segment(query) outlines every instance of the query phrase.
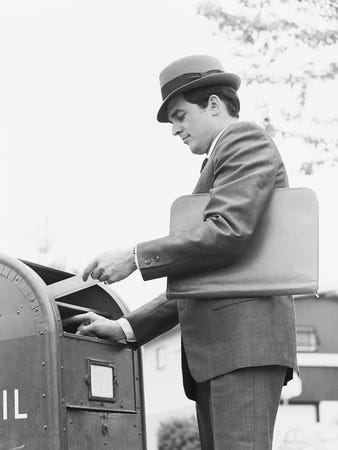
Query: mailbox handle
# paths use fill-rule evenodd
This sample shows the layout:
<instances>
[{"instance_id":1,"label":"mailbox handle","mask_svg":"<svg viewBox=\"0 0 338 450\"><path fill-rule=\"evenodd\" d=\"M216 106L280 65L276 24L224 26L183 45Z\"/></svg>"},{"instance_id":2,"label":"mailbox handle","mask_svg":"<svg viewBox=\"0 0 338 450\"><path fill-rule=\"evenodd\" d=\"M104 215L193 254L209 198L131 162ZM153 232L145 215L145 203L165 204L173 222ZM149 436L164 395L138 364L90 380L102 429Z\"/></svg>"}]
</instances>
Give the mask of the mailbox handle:
<instances>
[{"instance_id":1,"label":"mailbox handle","mask_svg":"<svg viewBox=\"0 0 338 450\"><path fill-rule=\"evenodd\" d=\"M54 299L56 299L89 287L93 285L98 284L98 281L91 278L84 282L81 275L76 275L54 283L47 286L48 292Z\"/></svg>"},{"instance_id":2,"label":"mailbox handle","mask_svg":"<svg viewBox=\"0 0 338 450\"><path fill-rule=\"evenodd\" d=\"M87 313L89 312L93 312L97 314L107 318L111 318L111 315L107 312L102 311L95 309L67 303L56 301L56 303L63 319L74 315Z\"/></svg>"}]
</instances>

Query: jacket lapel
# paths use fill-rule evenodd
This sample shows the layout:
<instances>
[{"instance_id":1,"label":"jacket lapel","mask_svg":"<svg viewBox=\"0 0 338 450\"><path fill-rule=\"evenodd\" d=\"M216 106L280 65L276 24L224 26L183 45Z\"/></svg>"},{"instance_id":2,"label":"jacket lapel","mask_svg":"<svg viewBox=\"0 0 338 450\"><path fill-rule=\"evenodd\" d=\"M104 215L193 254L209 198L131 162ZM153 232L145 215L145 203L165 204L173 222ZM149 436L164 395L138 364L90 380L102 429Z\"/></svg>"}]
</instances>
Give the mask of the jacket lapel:
<instances>
[{"instance_id":1,"label":"jacket lapel","mask_svg":"<svg viewBox=\"0 0 338 450\"><path fill-rule=\"evenodd\" d=\"M192 193L194 194L203 193L208 193L214 184L214 159L220 145L220 139L219 139L208 161L202 171L194 189Z\"/></svg>"}]
</instances>

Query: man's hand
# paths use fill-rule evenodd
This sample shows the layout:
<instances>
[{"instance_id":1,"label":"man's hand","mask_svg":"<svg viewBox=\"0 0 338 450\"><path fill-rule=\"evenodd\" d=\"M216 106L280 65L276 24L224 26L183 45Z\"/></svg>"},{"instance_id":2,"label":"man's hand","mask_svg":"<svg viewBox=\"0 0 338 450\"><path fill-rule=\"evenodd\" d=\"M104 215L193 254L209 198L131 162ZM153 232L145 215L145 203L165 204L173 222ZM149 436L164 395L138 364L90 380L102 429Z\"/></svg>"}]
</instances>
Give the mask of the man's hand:
<instances>
[{"instance_id":1,"label":"man's hand","mask_svg":"<svg viewBox=\"0 0 338 450\"><path fill-rule=\"evenodd\" d=\"M76 334L82 335L93 336L100 338L107 339L112 341L116 341L125 340L126 337L120 325L117 321L108 319L101 316L92 312L78 315L66 319L62 322L64 327L71 324L79 324Z\"/></svg>"},{"instance_id":2,"label":"man's hand","mask_svg":"<svg viewBox=\"0 0 338 450\"><path fill-rule=\"evenodd\" d=\"M110 284L121 280L127 277L137 269L134 259L134 255L132 249L127 250L123 249L124 250L114 250L103 253L94 259L85 269L82 276L84 281L88 280L89 274L94 279Z\"/></svg>"}]
</instances>

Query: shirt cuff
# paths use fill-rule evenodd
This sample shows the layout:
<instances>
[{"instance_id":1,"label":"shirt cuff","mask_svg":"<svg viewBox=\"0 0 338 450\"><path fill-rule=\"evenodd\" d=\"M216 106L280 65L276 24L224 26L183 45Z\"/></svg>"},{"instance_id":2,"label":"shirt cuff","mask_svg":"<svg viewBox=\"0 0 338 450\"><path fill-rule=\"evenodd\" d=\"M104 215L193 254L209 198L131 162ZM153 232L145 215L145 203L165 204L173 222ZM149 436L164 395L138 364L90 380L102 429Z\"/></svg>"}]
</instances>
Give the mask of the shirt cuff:
<instances>
[{"instance_id":1,"label":"shirt cuff","mask_svg":"<svg viewBox=\"0 0 338 450\"><path fill-rule=\"evenodd\" d=\"M127 341L132 342L136 342L136 338L133 330L129 322L126 318L122 317L121 318L117 320L117 321L121 327L125 335Z\"/></svg>"},{"instance_id":2,"label":"shirt cuff","mask_svg":"<svg viewBox=\"0 0 338 450\"><path fill-rule=\"evenodd\" d=\"M139 267L137 255L137 245L135 245L133 249L134 261L136 266L139 271L140 268Z\"/></svg>"}]
</instances>

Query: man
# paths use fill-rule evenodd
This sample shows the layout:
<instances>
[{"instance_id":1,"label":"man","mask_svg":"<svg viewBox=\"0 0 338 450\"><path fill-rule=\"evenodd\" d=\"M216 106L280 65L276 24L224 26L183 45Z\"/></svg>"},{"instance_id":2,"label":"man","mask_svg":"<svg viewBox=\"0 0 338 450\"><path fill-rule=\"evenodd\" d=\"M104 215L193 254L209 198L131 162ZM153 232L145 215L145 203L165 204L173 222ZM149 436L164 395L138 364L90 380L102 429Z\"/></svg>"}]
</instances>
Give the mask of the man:
<instances>
[{"instance_id":1,"label":"man","mask_svg":"<svg viewBox=\"0 0 338 450\"><path fill-rule=\"evenodd\" d=\"M273 189L287 186L288 182L284 166L275 144L261 128L251 123L238 121L240 104L236 92L240 84L238 76L225 72L220 62L212 57L199 55L183 58L167 66L160 75L163 102L158 113L158 121L171 123L174 136L179 136L195 155L207 154L207 158L193 193L210 193L210 199L204 211L204 221L190 230L139 244L133 249L106 252L94 259L86 268L83 275L85 281L89 276L109 284L129 276L137 267L145 280L208 270L233 263L246 247L272 194ZM242 450L246 449L265 450L271 449L274 423L283 384L292 378L292 372L296 365L295 324L294 305L291 297L264 297L169 301L164 293L119 321L112 321L91 313L78 316L71 320L79 324L78 333L101 336L112 340L131 338L140 346L180 323L182 335L182 365L184 385L188 397L196 401L200 437L203 450Z\"/></svg>"}]
</instances>

